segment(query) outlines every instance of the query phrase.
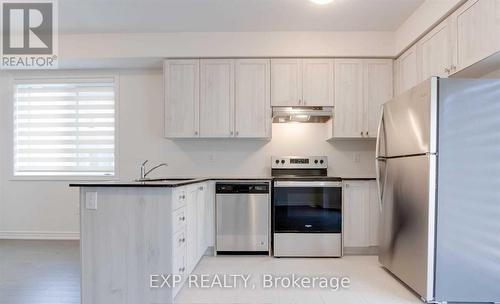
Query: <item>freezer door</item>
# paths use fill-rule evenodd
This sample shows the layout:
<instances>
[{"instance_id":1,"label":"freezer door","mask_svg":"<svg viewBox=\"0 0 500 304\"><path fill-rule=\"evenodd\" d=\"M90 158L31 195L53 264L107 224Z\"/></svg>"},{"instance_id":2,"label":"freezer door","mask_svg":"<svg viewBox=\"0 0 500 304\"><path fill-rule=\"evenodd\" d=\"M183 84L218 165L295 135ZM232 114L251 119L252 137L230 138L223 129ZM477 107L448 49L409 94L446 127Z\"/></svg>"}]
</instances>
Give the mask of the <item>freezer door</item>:
<instances>
[{"instance_id":1,"label":"freezer door","mask_svg":"<svg viewBox=\"0 0 500 304\"><path fill-rule=\"evenodd\" d=\"M379 258L380 263L420 295L427 300L431 300L433 296L434 235L435 197L435 155L423 155L419 156L386 159L384 163L385 177L385 182L381 205L380 237Z\"/></svg>"},{"instance_id":2,"label":"freezer door","mask_svg":"<svg viewBox=\"0 0 500 304\"><path fill-rule=\"evenodd\" d=\"M438 79L434 77L429 80L422 83L394 99L384 104L383 121L380 133L380 142L384 144L380 146L379 156L392 157L430 153L436 153L437 111L437 93Z\"/></svg>"},{"instance_id":3,"label":"freezer door","mask_svg":"<svg viewBox=\"0 0 500 304\"><path fill-rule=\"evenodd\" d=\"M436 251L436 300L452 302L500 302L500 143L500 80L477 79L473 80L457 79L444 80L440 88L439 127L439 161Z\"/></svg>"}]
</instances>

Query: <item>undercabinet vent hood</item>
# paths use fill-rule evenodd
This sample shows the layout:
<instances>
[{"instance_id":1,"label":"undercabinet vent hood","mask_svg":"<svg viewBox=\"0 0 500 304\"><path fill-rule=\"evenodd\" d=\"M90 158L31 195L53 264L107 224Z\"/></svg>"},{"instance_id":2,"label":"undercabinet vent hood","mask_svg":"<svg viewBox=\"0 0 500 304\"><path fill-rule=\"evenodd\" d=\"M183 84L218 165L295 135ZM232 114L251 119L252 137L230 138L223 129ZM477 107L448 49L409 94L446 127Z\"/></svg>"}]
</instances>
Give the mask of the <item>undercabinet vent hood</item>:
<instances>
[{"instance_id":1,"label":"undercabinet vent hood","mask_svg":"<svg viewBox=\"0 0 500 304\"><path fill-rule=\"evenodd\" d=\"M273 123L286 123L291 122L314 123L323 123L327 121L332 118L333 114L333 107L273 107L272 110Z\"/></svg>"}]
</instances>

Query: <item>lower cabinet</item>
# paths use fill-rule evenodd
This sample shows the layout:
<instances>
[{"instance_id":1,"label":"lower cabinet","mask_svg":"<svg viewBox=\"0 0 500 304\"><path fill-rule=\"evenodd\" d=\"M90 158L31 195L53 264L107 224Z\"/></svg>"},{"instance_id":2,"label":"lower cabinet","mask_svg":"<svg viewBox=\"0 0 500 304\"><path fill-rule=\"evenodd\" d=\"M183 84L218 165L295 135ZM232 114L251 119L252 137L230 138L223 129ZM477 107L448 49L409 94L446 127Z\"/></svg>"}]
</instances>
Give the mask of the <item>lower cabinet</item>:
<instances>
[{"instance_id":1,"label":"lower cabinet","mask_svg":"<svg viewBox=\"0 0 500 304\"><path fill-rule=\"evenodd\" d=\"M173 266L174 274L182 275L185 279L194 269L207 250L210 242L209 236L206 232L213 223L211 216L210 218L211 200L207 194L207 182L178 187L173 191L172 206L177 209L173 209L173 228L172 230L174 234L172 247L173 249ZM174 297L182 287L182 283L174 289Z\"/></svg>"},{"instance_id":2,"label":"lower cabinet","mask_svg":"<svg viewBox=\"0 0 500 304\"><path fill-rule=\"evenodd\" d=\"M348 180L343 182L343 243L346 248L364 248L378 246L378 226L380 214L380 209L378 195L378 190L376 181L372 180ZM349 249L345 252L349 255ZM359 253L367 253L360 250Z\"/></svg>"}]
</instances>

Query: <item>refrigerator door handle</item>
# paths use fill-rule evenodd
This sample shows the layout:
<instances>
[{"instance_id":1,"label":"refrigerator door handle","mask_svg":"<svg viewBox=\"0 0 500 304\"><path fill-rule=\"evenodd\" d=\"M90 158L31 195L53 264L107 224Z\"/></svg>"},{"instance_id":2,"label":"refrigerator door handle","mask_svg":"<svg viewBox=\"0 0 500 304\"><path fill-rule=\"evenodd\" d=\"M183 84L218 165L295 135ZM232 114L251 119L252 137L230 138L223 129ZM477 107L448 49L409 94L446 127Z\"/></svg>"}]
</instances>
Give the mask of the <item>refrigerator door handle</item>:
<instances>
[{"instance_id":1,"label":"refrigerator door handle","mask_svg":"<svg viewBox=\"0 0 500 304\"><path fill-rule=\"evenodd\" d=\"M382 188L380 184L381 183L380 178L380 167L379 163L380 161L384 161L386 160L380 158L379 154L380 142L381 131L383 123L383 118L384 110L382 105L380 115L378 129L377 128L376 148L375 163L376 179L378 191L378 195L380 211L382 210Z\"/></svg>"}]
</instances>

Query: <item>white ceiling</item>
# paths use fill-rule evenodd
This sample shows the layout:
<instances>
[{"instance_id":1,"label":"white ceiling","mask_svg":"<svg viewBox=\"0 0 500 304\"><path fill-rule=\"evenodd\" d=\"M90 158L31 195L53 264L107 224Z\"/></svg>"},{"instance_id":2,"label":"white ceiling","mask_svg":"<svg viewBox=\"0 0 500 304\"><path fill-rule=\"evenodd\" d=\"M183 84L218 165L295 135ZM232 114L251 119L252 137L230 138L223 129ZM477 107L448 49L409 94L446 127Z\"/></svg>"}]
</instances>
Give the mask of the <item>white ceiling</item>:
<instances>
[{"instance_id":1,"label":"white ceiling","mask_svg":"<svg viewBox=\"0 0 500 304\"><path fill-rule=\"evenodd\" d=\"M313 4L308 0L60 0L59 5L59 17L60 31L64 33L77 33L116 32L121 33L160 32L263 31L376 31L395 30L425 0L338 0L326 5Z\"/></svg>"}]
</instances>

